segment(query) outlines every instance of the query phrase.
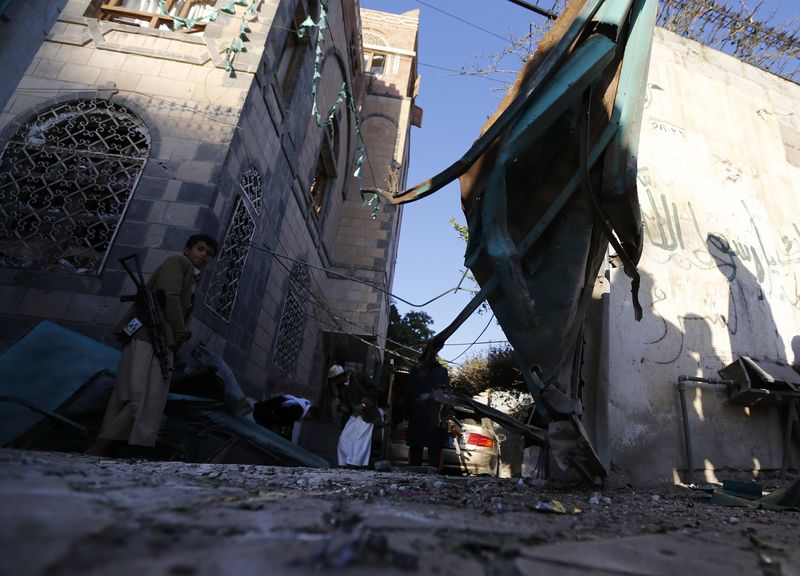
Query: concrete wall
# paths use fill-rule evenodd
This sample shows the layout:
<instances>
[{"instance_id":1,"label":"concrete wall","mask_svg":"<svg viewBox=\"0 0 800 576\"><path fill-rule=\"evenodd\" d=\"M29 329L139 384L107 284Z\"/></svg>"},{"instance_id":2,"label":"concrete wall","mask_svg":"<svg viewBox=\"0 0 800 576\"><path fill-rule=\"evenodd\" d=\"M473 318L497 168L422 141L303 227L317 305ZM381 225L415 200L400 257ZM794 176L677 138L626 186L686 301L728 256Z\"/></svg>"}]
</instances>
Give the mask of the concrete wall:
<instances>
[{"instance_id":1,"label":"concrete wall","mask_svg":"<svg viewBox=\"0 0 800 576\"><path fill-rule=\"evenodd\" d=\"M792 345L800 330L800 299L797 292L800 269L800 155L800 87L663 30L657 30L647 88L639 157L639 190L647 239L639 268L642 275L640 297L645 312L642 322L634 322L627 278L617 269L611 272L609 343L610 419L613 464L630 472L636 482L679 480L685 464L678 397L675 385L679 375L717 377L717 370L743 355L792 363L796 358ZM784 412L773 407L747 409L724 404L725 393L710 386L687 391L695 478L723 479L719 469L764 470L781 467ZM800 462L795 450L794 467Z\"/></svg>"}]
</instances>

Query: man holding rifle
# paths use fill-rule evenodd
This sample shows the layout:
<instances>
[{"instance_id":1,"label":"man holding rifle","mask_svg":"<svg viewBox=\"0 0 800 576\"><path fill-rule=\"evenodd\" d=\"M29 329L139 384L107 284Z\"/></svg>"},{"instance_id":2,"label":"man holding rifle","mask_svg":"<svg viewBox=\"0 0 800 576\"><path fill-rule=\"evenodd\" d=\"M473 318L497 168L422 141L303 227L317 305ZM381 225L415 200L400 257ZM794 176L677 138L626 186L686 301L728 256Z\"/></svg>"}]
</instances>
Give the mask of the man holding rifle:
<instances>
[{"instance_id":1,"label":"man holding rifle","mask_svg":"<svg viewBox=\"0 0 800 576\"><path fill-rule=\"evenodd\" d=\"M122 441L139 446L154 446L156 441L167 397L174 354L181 344L190 340L191 332L188 328L195 286L200 276L200 272L217 253L217 242L213 237L199 233L188 238L182 254L168 257L153 273L145 286L142 281L138 260L134 257L138 275L133 274L126 262L129 258L122 259L122 263L137 285L137 293L132 307L113 330L127 342L123 347L115 385L98 438L86 453L96 455L105 455L116 442Z\"/></svg>"}]
</instances>

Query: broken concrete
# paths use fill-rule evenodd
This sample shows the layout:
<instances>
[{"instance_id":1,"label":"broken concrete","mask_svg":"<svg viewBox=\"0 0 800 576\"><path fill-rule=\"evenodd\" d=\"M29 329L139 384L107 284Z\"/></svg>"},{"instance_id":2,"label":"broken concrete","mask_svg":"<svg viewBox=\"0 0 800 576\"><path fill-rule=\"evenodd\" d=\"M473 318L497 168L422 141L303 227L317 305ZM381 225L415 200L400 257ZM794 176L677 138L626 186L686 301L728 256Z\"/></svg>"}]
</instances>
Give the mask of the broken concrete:
<instances>
[{"instance_id":1,"label":"broken concrete","mask_svg":"<svg viewBox=\"0 0 800 576\"><path fill-rule=\"evenodd\" d=\"M316 571L334 574L577 574L787 574L800 574L797 535L800 531L800 512L712 506L707 494L669 485L642 491L623 486L603 490L559 488L549 484L513 479L438 476L395 471L388 472L101 459L73 454L0 450L0 573L21 576L45 574L57 576L113 574L139 576L143 574L248 576L307 574ZM785 487L789 482L763 482L768 490ZM540 513L547 503L568 513Z\"/></svg>"}]
</instances>

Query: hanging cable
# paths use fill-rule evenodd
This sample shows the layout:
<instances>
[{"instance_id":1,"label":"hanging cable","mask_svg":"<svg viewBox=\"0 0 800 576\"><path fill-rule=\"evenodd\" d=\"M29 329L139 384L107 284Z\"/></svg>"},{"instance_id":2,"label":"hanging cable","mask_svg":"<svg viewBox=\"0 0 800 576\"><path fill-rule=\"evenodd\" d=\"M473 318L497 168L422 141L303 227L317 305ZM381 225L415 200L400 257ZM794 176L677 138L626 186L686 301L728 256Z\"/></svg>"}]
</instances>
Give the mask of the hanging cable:
<instances>
[{"instance_id":1,"label":"hanging cable","mask_svg":"<svg viewBox=\"0 0 800 576\"><path fill-rule=\"evenodd\" d=\"M471 343L446 343L442 346L469 346L476 345L499 344L510 344L509 340L488 340L486 341L475 341Z\"/></svg>"},{"instance_id":2,"label":"hanging cable","mask_svg":"<svg viewBox=\"0 0 800 576\"><path fill-rule=\"evenodd\" d=\"M368 341L361 335L346 331L340 322L345 322L350 324L369 336L380 339L420 355L421 350L417 350L401 343L375 333L360 326L350 319L339 317L331 311L327 303L318 297L313 291L309 290L309 295L327 314L335 326L342 334L346 334L355 338L372 347L392 354L413 364L417 362L417 360L412 359ZM289 274L291 274L291 269L278 258L278 263ZM313 317L321 323L325 320L314 315L310 312L304 311L305 314ZM314 278L317 288L322 291L321 287Z\"/></svg>"},{"instance_id":3,"label":"hanging cable","mask_svg":"<svg viewBox=\"0 0 800 576\"><path fill-rule=\"evenodd\" d=\"M456 360L462 356L475 345L488 328L494 318L494 314L492 314L489 320L484 328L472 343L456 357L450 360L447 360L447 362L454 363L455 359Z\"/></svg>"},{"instance_id":4,"label":"hanging cable","mask_svg":"<svg viewBox=\"0 0 800 576\"><path fill-rule=\"evenodd\" d=\"M418 354L421 352L401 343L392 340L385 336L381 336L365 329L349 319L339 317L333 313L325 302L324 302L311 291L308 292L312 297L328 315L333 323L340 332L355 337L372 346L391 353L412 363L417 362L400 354L375 345L356 335L346 331L339 321L347 322L363 332L376 338L381 338L385 341ZM264 246L263 248L253 243L248 246L272 254L281 267L291 276L291 269L281 261L281 258L297 263L301 262L308 267L326 272L337 273L295 258L280 254ZM281 238L276 225L268 211L264 211L266 218L276 238L278 245L285 250L282 245ZM359 281L371 287L392 295L379 287L359 279L340 274L339 275L352 280ZM310 275L319 292L323 291L316 278ZM322 323L320 318L315 318Z\"/></svg>"},{"instance_id":5,"label":"hanging cable","mask_svg":"<svg viewBox=\"0 0 800 576\"><path fill-rule=\"evenodd\" d=\"M415 0L419 3L443 14L459 21L467 25L477 29L502 40L505 42L509 42L509 39L501 36L489 30L477 25L451 13L445 11L432 5L427 3L422 0Z\"/></svg>"},{"instance_id":6,"label":"hanging cable","mask_svg":"<svg viewBox=\"0 0 800 576\"><path fill-rule=\"evenodd\" d=\"M263 247L252 244L250 246L256 249L267 252L277 257L295 262L301 262L309 267L346 279L368 286L412 307L418 308L422 308L452 292L464 291L469 293L469 290L460 287L463 278L456 287L447 289L446 291L420 304L416 304L408 301L396 295L377 284L348 275L325 267L317 266L301 260L279 253L264 246Z\"/></svg>"},{"instance_id":7,"label":"hanging cable","mask_svg":"<svg viewBox=\"0 0 800 576\"><path fill-rule=\"evenodd\" d=\"M456 70L447 68L440 66L430 64L422 63L418 63L418 65L443 71L452 73L457 75L474 77L483 79L511 86L514 82L499 79L487 75L481 74L471 74L467 73L463 70Z\"/></svg>"}]
</instances>

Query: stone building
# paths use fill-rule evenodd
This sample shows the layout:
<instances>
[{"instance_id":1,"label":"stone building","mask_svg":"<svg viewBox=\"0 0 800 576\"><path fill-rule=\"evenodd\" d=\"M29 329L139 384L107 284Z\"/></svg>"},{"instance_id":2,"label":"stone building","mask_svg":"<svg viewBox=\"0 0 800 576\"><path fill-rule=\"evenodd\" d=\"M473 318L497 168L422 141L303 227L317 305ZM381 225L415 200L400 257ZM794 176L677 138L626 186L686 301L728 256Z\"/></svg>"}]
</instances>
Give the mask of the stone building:
<instances>
[{"instance_id":1,"label":"stone building","mask_svg":"<svg viewBox=\"0 0 800 576\"><path fill-rule=\"evenodd\" d=\"M41 319L53 320L97 339L112 342L110 328L125 308L118 298L133 287L117 259L136 252L147 275L169 254L180 251L188 234L207 231L218 239L221 251L205 273L196 293L192 344L202 341L229 364L251 397L288 391L320 400L326 369L333 360L373 374L380 367L402 211L391 207L375 213L359 194L362 186L404 186L411 124L422 118L415 106L417 11L395 16L361 9L356 0L322 3L318 0L165 0L50 0L45 11L39 3L11 2L0 22L0 109L0 348L6 347Z\"/></svg>"}]
</instances>

